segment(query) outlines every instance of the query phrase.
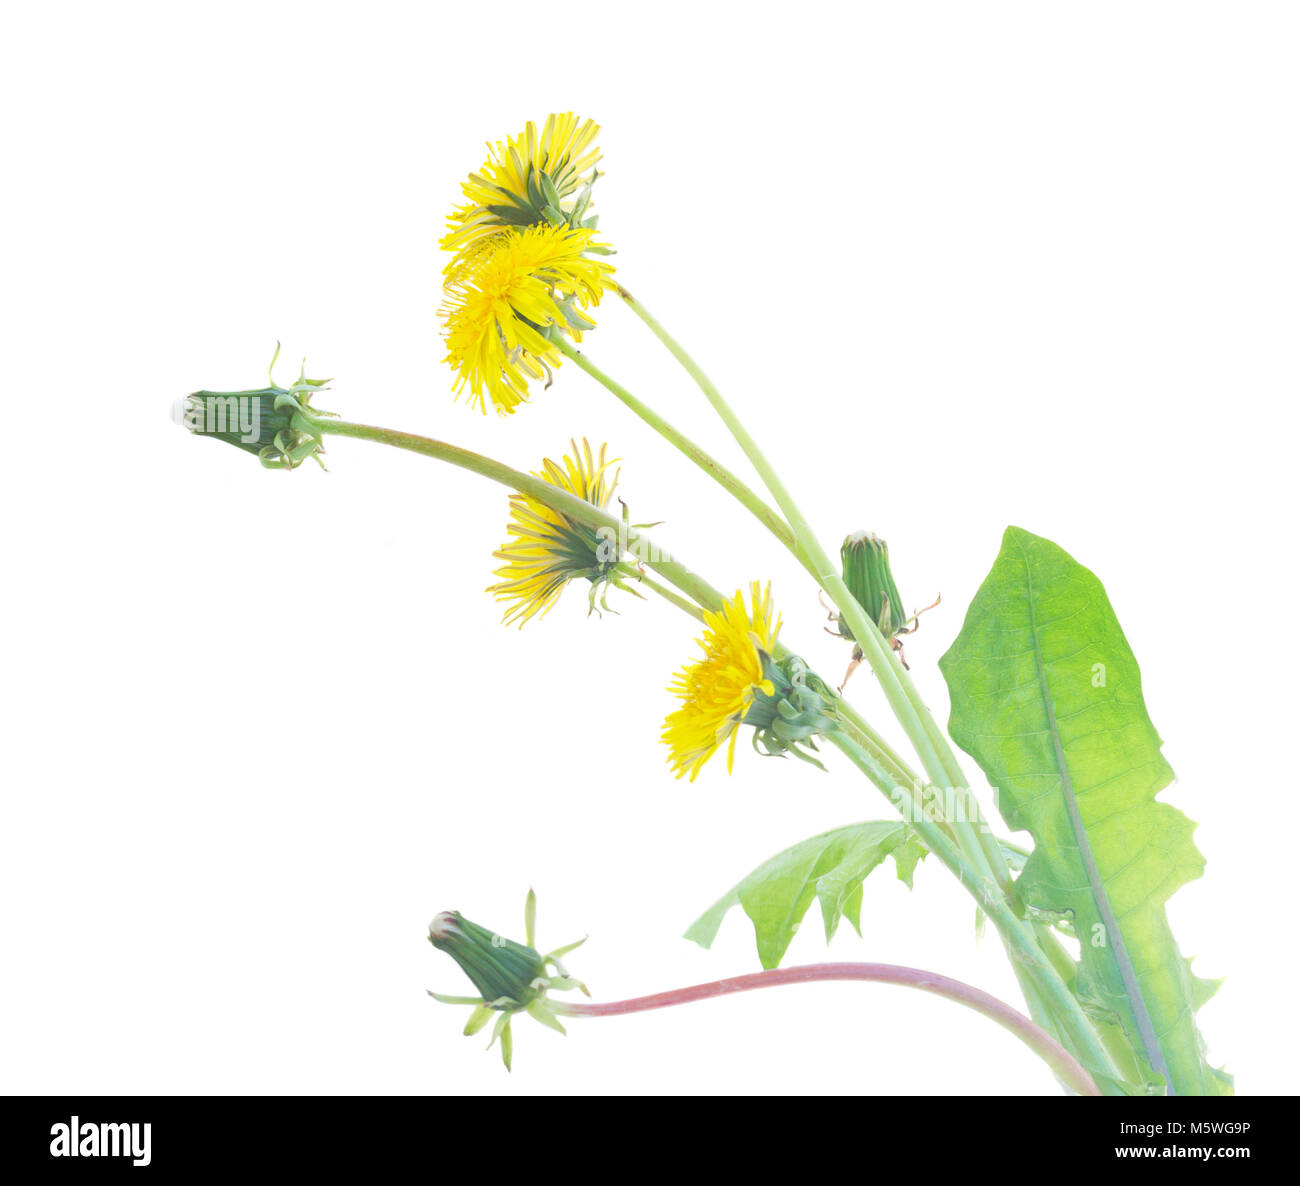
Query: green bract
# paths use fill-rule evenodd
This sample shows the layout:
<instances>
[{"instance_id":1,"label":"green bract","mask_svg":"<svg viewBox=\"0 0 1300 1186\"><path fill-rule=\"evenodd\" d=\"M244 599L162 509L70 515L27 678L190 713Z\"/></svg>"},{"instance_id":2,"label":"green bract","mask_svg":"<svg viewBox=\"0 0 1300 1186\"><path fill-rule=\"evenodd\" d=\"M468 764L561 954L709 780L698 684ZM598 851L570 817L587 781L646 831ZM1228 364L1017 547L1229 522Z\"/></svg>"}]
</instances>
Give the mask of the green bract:
<instances>
[{"instance_id":1,"label":"green bract","mask_svg":"<svg viewBox=\"0 0 1300 1186\"><path fill-rule=\"evenodd\" d=\"M755 690L753 700L742 721L754 727L753 744L756 750L768 756L782 756L790 754L824 769L821 762L807 754L802 747L816 751L815 737L828 731L835 724L828 714L830 692L823 683L798 656L788 656L779 662L765 652L759 651L764 677L773 684L775 692L769 696L759 688Z\"/></svg>"}]
</instances>

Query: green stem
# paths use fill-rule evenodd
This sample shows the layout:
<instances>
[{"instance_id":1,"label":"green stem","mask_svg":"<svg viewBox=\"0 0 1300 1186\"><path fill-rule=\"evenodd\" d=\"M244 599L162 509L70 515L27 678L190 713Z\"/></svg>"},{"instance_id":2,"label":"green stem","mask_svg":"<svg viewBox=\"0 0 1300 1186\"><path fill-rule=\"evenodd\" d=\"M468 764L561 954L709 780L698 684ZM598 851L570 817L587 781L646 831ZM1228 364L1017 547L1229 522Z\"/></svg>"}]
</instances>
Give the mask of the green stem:
<instances>
[{"instance_id":1,"label":"green stem","mask_svg":"<svg viewBox=\"0 0 1300 1186\"><path fill-rule=\"evenodd\" d=\"M885 740L853 706L841 696L837 695L834 702L836 711L842 722L855 733L859 740L877 754L893 780L897 783L915 788L914 800L920 804L937 797L937 789L923 782L912 770L905 760L894 751ZM961 843L945 809L940 820L955 842Z\"/></svg>"},{"instance_id":2,"label":"green stem","mask_svg":"<svg viewBox=\"0 0 1300 1186\"><path fill-rule=\"evenodd\" d=\"M1002 852L984 822L977 801L946 738L880 630L854 598L782 480L728 402L702 368L632 294L619 285L618 294L693 378L764 482L793 531L806 568L831 597L878 678L892 710L906 732L930 781L937 787L949 786L964 799L959 819L951 821L952 831L965 855L997 889L998 911L989 910L990 917L1002 916L999 926L1013 963L1032 949L1037 993L1055 1010L1065 1010L1060 1019L1078 1043L1100 1060L1095 1065L1114 1068L1096 1033L1052 964L1039 947L1031 926L1011 911L1013 880Z\"/></svg>"},{"instance_id":3,"label":"green stem","mask_svg":"<svg viewBox=\"0 0 1300 1186\"><path fill-rule=\"evenodd\" d=\"M988 885L986 879L971 866L967 855L932 822L920 816L909 820L929 849L953 872L996 926L1006 945L1018 980L1028 976L1034 993L1026 998L1033 1004L1036 995L1086 1065L1096 1068L1114 1079L1120 1076L1105 1045L1030 930L1014 915L1003 894ZM896 789L886 784L890 776L847 730L834 732L828 739L892 799L910 789L902 785Z\"/></svg>"},{"instance_id":4,"label":"green stem","mask_svg":"<svg viewBox=\"0 0 1300 1186\"><path fill-rule=\"evenodd\" d=\"M925 803L914 782L901 779L888 762L848 725L828 733L828 740L845 754L886 796L924 842L969 891L983 909L991 895L985 880L940 821L930 818L924 809Z\"/></svg>"},{"instance_id":5,"label":"green stem","mask_svg":"<svg viewBox=\"0 0 1300 1186\"><path fill-rule=\"evenodd\" d=\"M1026 935L1023 922L1007 909L1004 896L991 889L984 868L975 869L946 818L931 819L927 812L927 796L935 788L925 787L906 763L851 705L837 694L833 702L843 730L829 738L885 796L992 919L1007 946L1013 970L1036 1023L1072 1043L1114 1078L1122 1078L1109 1049L1086 1018L1067 985L1075 973L1073 962L1049 929L1040 923L1034 924L1031 935ZM672 603L692 613L671 591L651 585Z\"/></svg>"},{"instance_id":6,"label":"green stem","mask_svg":"<svg viewBox=\"0 0 1300 1186\"><path fill-rule=\"evenodd\" d=\"M553 339L556 348L586 373L604 386L639 417L730 493L758 519L786 547L798 556L798 544L789 526L755 491L698 445L601 369L560 334Z\"/></svg>"},{"instance_id":7,"label":"green stem","mask_svg":"<svg viewBox=\"0 0 1300 1186\"><path fill-rule=\"evenodd\" d=\"M693 378L763 480L803 548L809 572L839 608L880 681L894 711L933 780L944 783L947 773L931 738L907 696L887 653L888 647L877 625L871 622L843 583L838 567L832 563L779 475L714 383L688 353L629 292L620 286L617 292Z\"/></svg>"},{"instance_id":8,"label":"green stem","mask_svg":"<svg viewBox=\"0 0 1300 1186\"><path fill-rule=\"evenodd\" d=\"M704 622L704 613L699 606L674 592L666 586L655 580L644 572L626 561L621 561L617 567L617 571L628 579L648 588L699 622Z\"/></svg>"},{"instance_id":9,"label":"green stem","mask_svg":"<svg viewBox=\"0 0 1300 1186\"><path fill-rule=\"evenodd\" d=\"M394 430L323 417L306 415L311 426L318 432L388 445L440 460L496 481L511 490L530 495L556 511L594 528L607 528L616 534L627 529L621 519L535 476L514 469L483 455L431 438ZM1001 894L990 893L986 879L972 870L966 857L941 829L923 819L916 827L923 840L955 873L1003 932L1010 913ZM698 606L717 611L723 596L706 581L654 545L647 535L639 533L631 542L638 552L648 555L644 563ZM893 797L894 787L909 795L915 791L914 783L896 778L893 752L837 733L832 739L871 780ZM1112 1066L1103 1048L1097 1059L1068 1025L1078 1053L1085 1054L1091 1064L1104 1068ZM693 608L675 595L668 599L695 617ZM1048 985L1043 994L1062 1008ZM1042 952L1033 945L1033 959L1044 962ZM1077 1002L1066 992L1069 1005L1078 1013ZM1065 987L1054 974L1052 978L1064 993ZM1096 1042L1095 1031L1087 1027L1089 1036Z\"/></svg>"},{"instance_id":10,"label":"green stem","mask_svg":"<svg viewBox=\"0 0 1300 1186\"><path fill-rule=\"evenodd\" d=\"M484 476L514 491L527 494L569 518L597 529L608 529L620 540L629 530L620 518L538 477L515 470L493 459L441 441L404 432L318 416L307 416L316 432L380 443L434 458ZM718 610L724 599L718 591L659 547L643 532L636 532L628 537L629 551L644 557L643 562L695 603L707 609Z\"/></svg>"},{"instance_id":11,"label":"green stem","mask_svg":"<svg viewBox=\"0 0 1300 1186\"><path fill-rule=\"evenodd\" d=\"M894 801L888 785L906 785L918 789L920 781L903 760L892 751L848 702L838 699L836 703L837 713L856 738L881 764L892 784L876 783ZM1008 943L1011 965L1034 1020L1058 1036L1066 1037L1035 982L1035 976L1013 953ZM1068 985L1074 974L1073 965L1068 956L1048 930L1039 923L1035 928L1036 935L1058 976ZM926 796L934 794L934 788L926 787L913 794L909 813L905 813L905 819L927 809ZM944 816L938 822L955 842L958 838ZM959 880L970 889L970 883L959 875ZM1054 944L1050 949L1041 932ZM900 810L902 805L895 800L894 806ZM979 904L980 896L973 894Z\"/></svg>"},{"instance_id":12,"label":"green stem","mask_svg":"<svg viewBox=\"0 0 1300 1186\"><path fill-rule=\"evenodd\" d=\"M871 621L842 580L838 566L831 561L790 492L731 406L702 368L632 294L619 285L618 294L690 374L758 472L791 528L805 558L805 567L832 598L876 674L894 713L904 728L932 783L964 789L964 774L907 673L899 663L876 623ZM1012 882L999 853L982 845L974 834L966 835L966 841L993 877L1005 890ZM958 831L968 831L969 820L958 821Z\"/></svg>"}]
</instances>

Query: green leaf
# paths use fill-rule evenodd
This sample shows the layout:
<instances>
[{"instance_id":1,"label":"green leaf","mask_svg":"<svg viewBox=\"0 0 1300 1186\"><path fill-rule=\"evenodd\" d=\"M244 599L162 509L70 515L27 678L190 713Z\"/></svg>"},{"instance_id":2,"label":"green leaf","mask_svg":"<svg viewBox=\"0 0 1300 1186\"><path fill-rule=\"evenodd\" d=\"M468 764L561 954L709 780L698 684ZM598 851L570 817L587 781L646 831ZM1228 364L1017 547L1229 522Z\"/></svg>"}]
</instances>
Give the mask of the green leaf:
<instances>
[{"instance_id":1,"label":"green leaf","mask_svg":"<svg viewBox=\"0 0 1300 1186\"><path fill-rule=\"evenodd\" d=\"M1163 905L1177 888L1200 875L1204 863L1191 838L1195 825L1176 809L1154 799L1174 778L1143 702L1139 669L1101 584L1094 575L1049 541L1014 527L1007 529L998 558L970 607L961 634L940 663L952 698L951 735L979 764L999 794L999 806L1010 827L1030 831L1035 844L1016 886L1030 911L1069 914L1082 948L1075 988L1085 1009L1103 1023L1116 1022L1135 1051L1179 1094L1230 1094L1232 1079L1208 1066L1193 1012L1213 989L1191 973L1172 936Z\"/></svg>"},{"instance_id":2,"label":"green leaf","mask_svg":"<svg viewBox=\"0 0 1300 1186\"><path fill-rule=\"evenodd\" d=\"M894 858L899 879L911 887L914 868L926 851L905 822L866 822L839 828L805 840L765 861L718 901L687 930L685 937L706 948L710 947L727 912L740 904L754 925L759 958L766 970L778 966L814 897L820 902L827 943L832 939L841 918L846 918L859 934L863 880L891 854Z\"/></svg>"}]
</instances>

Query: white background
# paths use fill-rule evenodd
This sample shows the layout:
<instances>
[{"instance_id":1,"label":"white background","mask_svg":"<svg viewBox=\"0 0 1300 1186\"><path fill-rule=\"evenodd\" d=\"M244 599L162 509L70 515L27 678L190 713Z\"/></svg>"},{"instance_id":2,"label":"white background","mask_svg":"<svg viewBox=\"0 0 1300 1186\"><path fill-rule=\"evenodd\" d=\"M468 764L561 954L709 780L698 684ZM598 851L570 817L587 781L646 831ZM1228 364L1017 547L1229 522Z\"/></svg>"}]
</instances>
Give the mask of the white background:
<instances>
[{"instance_id":1,"label":"white background","mask_svg":"<svg viewBox=\"0 0 1300 1186\"><path fill-rule=\"evenodd\" d=\"M907 648L920 687L943 721L948 705L936 664L1012 522L1053 538L1101 576L1144 670L1146 701L1181 780L1163 796L1196 819L1209 871L1171 901L1175 932L1202 974L1230 978L1200 1017L1212 1054L1249 1094L1291 1088L1295 755L1294 461L1300 206L1296 10L1288 4L522 5L55 4L8 9L0 42L3 137L4 695L0 1088L24 1092L1055 1092L1043 1067L998 1028L945 1002L880 986L806 986L572 1028L568 1040L519 1021L512 1077L424 989L466 990L457 968L423 939L429 917L447 907L517 935L527 886L537 887L543 945L592 935L571 965L606 1000L756 968L751 933L737 915L709 953L679 938L694 916L753 865L790 842L889 808L833 754L830 775L740 751L734 778L716 761L693 786L671 779L657 738L670 674L694 653L692 623L666 606L619 599L620 616L591 617L575 588L545 622L507 631L485 589L504 528L507 492L470 475L356 441L331 444L328 472L265 473L247 454L187 436L168 419L172 402L192 389L260 386L276 339L334 387L317 402L354 418L444 437L531 469L581 435L611 442L633 514L718 587L771 578L791 644L830 676L843 670L845 646L823 634L814 585L717 489L574 367L509 421L454 404L437 334L441 221L487 141L560 109L598 118L605 158L596 201L622 280L680 335L732 397L830 545L860 526L886 535L906 600L945 599ZM975 945L970 903L933 861L909 892L886 870L867 885L863 941L845 927L830 956L913 963L1019 998L995 937ZM590 354L739 470L744 462L685 377L613 298L601 310ZM892 724L869 672L851 690L873 721ZM815 920L794 942L792 962L825 958Z\"/></svg>"}]
</instances>

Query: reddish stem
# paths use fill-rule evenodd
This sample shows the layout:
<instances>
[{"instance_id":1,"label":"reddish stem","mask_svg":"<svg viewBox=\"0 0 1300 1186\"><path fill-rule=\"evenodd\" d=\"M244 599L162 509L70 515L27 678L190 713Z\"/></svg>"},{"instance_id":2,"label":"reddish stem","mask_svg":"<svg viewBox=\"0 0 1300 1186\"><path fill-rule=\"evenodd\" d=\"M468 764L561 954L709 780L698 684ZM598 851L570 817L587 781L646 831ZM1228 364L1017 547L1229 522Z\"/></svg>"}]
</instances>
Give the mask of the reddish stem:
<instances>
[{"instance_id":1,"label":"reddish stem","mask_svg":"<svg viewBox=\"0 0 1300 1186\"><path fill-rule=\"evenodd\" d=\"M1029 1018L996 997L963 982L920 969L879 963L824 963L756 972L620 1001L590 1004L548 1001L555 1012L577 1017L602 1017L646 1011L768 987L822 981L867 981L900 985L939 995L979 1012L1011 1032L1048 1063L1064 1085L1077 1094L1095 1096L1102 1094L1088 1072L1065 1048Z\"/></svg>"}]
</instances>

